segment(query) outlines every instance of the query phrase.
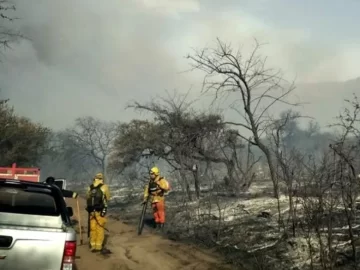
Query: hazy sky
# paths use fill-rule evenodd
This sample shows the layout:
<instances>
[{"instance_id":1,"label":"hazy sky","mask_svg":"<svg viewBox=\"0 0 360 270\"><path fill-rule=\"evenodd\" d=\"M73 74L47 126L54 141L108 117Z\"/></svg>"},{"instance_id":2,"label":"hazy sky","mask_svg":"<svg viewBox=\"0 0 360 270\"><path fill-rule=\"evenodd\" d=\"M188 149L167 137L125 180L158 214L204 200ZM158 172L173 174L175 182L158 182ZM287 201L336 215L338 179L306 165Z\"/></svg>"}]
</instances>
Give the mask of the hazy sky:
<instances>
[{"instance_id":1,"label":"hazy sky","mask_svg":"<svg viewBox=\"0 0 360 270\"><path fill-rule=\"evenodd\" d=\"M91 115L110 120L128 120L135 116L132 111L124 110L124 106L131 100L147 100L158 94L163 94L165 89L187 91L191 86L194 97L201 87L201 75L197 73L180 73L188 68L188 63L184 56L194 48L213 44L215 38L219 37L225 41L231 41L234 46L244 45L243 52L247 53L255 36L259 41L269 43L262 52L269 56L269 64L283 69L288 79L296 77L298 82L341 81L358 77L360 73L358 66L360 59L360 19L357 14L360 9L360 1L354 0L300 0L108 0L104 1L92 0L14 0L18 9L16 15L20 19L12 25L30 39L14 45L12 50L5 52L0 68L0 79L1 94L11 99L18 112L52 127L61 128L70 123L78 116ZM297 94L306 96L306 92Z\"/></svg>"}]
</instances>

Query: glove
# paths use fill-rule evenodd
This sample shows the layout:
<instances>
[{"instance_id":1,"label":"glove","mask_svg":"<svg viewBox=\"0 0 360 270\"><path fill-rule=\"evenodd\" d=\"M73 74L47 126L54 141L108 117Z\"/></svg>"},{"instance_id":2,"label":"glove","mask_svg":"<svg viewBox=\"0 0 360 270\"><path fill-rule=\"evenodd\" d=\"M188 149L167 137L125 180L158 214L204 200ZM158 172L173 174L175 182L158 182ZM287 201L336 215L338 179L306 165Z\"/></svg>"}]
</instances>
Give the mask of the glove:
<instances>
[{"instance_id":1,"label":"glove","mask_svg":"<svg viewBox=\"0 0 360 270\"><path fill-rule=\"evenodd\" d=\"M75 199L79 198L78 197L78 194L75 192L74 192L72 197Z\"/></svg>"},{"instance_id":2,"label":"glove","mask_svg":"<svg viewBox=\"0 0 360 270\"><path fill-rule=\"evenodd\" d=\"M101 217L105 217L105 216L107 212L107 208L104 208L100 214Z\"/></svg>"}]
</instances>

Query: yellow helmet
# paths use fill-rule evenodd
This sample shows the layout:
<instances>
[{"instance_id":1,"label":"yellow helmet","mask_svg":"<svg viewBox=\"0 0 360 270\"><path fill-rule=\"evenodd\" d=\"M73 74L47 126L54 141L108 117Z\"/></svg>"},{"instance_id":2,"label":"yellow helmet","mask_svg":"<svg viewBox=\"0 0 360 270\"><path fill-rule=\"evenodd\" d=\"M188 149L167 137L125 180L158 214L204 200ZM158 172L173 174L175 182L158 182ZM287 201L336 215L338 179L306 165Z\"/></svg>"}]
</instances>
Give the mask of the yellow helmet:
<instances>
[{"instance_id":1,"label":"yellow helmet","mask_svg":"<svg viewBox=\"0 0 360 270\"><path fill-rule=\"evenodd\" d=\"M97 173L95 176L96 179L103 180L103 174L101 173Z\"/></svg>"},{"instance_id":2,"label":"yellow helmet","mask_svg":"<svg viewBox=\"0 0 360 270\"><path fill-rule=\"evenodd\" d=\"M160 174L160 171L158 167L153 167L152 169L151 167L150 174L153 174L157 176Z\"/></svg>"}]
</instances>

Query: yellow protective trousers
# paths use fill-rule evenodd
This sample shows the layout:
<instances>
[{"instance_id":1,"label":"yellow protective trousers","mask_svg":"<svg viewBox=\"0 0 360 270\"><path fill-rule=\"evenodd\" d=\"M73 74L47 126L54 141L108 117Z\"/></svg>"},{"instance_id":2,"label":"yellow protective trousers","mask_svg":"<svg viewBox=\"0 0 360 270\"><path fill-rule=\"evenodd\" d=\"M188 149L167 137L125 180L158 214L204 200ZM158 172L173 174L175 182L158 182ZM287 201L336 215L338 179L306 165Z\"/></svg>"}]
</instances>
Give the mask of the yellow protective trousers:
<instances>
[{"instance_id":1,"label":"yellow protective trousers","mask_svg":"<svg viewBox=\"0 0 360 270\"><path fill-rule=\"evenodd\" d=\"M105 236L105 231L106 217L101 217L100 212L94 212L90 213L90 243L91 249L97 250L101 250L102 249Z\"/></svg>"}]
</instances>

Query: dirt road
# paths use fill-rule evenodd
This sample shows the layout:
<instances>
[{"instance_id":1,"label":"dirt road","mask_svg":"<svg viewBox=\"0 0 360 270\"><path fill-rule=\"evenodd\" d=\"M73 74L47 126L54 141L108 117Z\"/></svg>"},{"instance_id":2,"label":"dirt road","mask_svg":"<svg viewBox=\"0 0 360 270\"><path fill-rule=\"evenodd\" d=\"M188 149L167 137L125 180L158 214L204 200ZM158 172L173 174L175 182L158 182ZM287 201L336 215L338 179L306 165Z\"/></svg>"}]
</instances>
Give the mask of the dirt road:
<instances>
[{"instance_id":1,"label":"dirt road","mask_svg":"<svg viewBox=\"0 0 360 270\"><path fill-rule=\"evenodd\" d=\"M224 265L221 258L210 252L204 251L192 246L173 242L163 238L150 232L144 231L143 235L138 236L134 227L124 224L120 221L109 219L107 226L109 233L107 247L114 253L107 257L99 254L93 254L88 250L87 229L87 214L84 210L84 201L79 199L84 242L84 245L78 245L77 254L79 257L77 260L77 266L78 270L98 269L101 270L138 270L142 269L151 270L178 270L182 269L187 270L199 270L234 269ZM74 219L77 219L77 209L75 200L67 200L68 205L74 208Z\"/></svg>"}]
</instances>

